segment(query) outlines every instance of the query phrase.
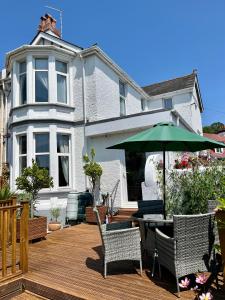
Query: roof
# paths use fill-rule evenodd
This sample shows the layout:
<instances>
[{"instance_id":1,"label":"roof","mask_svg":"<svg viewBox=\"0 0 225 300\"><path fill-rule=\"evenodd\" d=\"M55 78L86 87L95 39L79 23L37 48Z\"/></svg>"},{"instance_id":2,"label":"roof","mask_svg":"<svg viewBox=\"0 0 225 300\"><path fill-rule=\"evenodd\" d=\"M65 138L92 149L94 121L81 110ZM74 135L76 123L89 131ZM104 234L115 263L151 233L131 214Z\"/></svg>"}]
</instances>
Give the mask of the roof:
<instances>
[{"instance_id":1,"label":"roof","mask_svg":"<svg viewBox=\"0 0 225 300\"><path fill-rule=\"evenodd\" d=\"M209 133L204 133L203 135L206 137L214 140L217 141L224 143L225 143L225 137L217 134Z\"/></svg>"},{"instance_id":2,"label":"roof","mask_svg":"<svg viewBox=\"0 0 225 300\"><path fill-rule=\"evenodd\" d=\"M194 87L195 83L196 73L194 73L194 72L190 74L185 76L176 78L161 82L153 84L143 87L144 90L151 96L153 96L167 93L175 91L192 87Z\"/></svg>"}]
</instances>

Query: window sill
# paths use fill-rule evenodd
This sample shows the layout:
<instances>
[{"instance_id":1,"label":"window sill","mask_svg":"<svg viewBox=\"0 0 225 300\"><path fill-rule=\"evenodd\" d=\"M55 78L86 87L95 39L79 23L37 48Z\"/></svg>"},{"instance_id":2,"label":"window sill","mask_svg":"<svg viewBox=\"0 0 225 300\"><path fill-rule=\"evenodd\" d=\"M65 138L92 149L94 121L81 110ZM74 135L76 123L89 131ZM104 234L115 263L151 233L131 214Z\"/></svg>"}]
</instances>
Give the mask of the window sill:
<instances>
[{"instance_id":1,"label":"window sill","mask_svg":"<svg viewBox=\"0 0 225 300\"><path fill-rule=\"evenodd\" d=\"M29 109L30 108L40 107L57 108L64 108L72 111L75 110L75 107L67 104L58 103L46 102L37 102L35 103L25 104L11 108L10 113L11 116L13 112L18 110L21 109L25 108Z\"/></svg>"}]
</instances>

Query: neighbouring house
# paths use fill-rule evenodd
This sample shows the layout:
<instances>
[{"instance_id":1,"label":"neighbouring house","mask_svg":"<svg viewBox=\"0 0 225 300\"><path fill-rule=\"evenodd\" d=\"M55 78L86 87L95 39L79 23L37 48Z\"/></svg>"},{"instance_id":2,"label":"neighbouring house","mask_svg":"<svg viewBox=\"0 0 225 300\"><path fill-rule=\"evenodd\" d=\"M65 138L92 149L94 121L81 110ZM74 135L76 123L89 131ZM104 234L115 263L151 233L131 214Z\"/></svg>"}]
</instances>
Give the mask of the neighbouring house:
<instances>
[{"instance_id":1,"label":"neighbouring house","mask_svg":"<svg viewBox=\"0 0 225 300\"><path fill-rule=\"evenodd\" d=\"M7 130L7 158L10 168L10 185L12 189L16 189L15 180L23 168L31 164L34 157L40 166L47 168L54 181L54 189L43 189L40 193L39 211L47 214L52 202L57 203L62 207L66 206L67 196L70 191L84 191L88 185L88 181L83 172L83 165L82 156L93 147L96 149L96 160L103 166L103 175L101 181L101 192L110 192L115 191L115 206L126 208L137 206L137 200L142 199L141 182L145 181L144 174L145 162L148 154L136 153L126 153L122 150L106 150L107 147L116 143L133 134L150 127L157 122L170 121L191 131L202 134L201 114L203 107L197 75L195 71L188 75L151 85L141 87L128 75L107 55L96 45L84 49L60 38L60 33L56 28L56 21L47 13L41 20L38 32L29 45L24 45L7 53L5 65L0 81L1 101L5 106L3 115L8 117L4 121L4 125Z\"/></svg>"},{"instance_id":2,"label":"neighbouring house","mask_svg":"<svg viewBox=\"0 0 225 300\"><path fill-rule=\"evenodd\" d=\"M213 158L222 159L224 159L225 157L225 148L214 148L216 149L208 150L209 155ZM206 137L214 140L225 144L225 135L221 134L225 131L221 131L221 132L217 134L206 133L202 134Z\"/></svg>"}]
</instances>

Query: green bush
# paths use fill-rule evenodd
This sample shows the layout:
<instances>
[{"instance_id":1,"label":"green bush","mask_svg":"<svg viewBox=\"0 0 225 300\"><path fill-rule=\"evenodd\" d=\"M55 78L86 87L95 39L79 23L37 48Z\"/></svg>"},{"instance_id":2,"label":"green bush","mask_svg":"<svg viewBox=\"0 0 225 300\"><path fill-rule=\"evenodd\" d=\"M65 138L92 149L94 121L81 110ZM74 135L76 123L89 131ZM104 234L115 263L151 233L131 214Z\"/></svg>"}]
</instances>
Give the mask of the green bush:
<instances>
[{"instance_id":1,"label":"green bush","mask_svg":"<svg viewBox=\"0 0 225 300\"><path fill-rule=\"evenodd\" d=\"M31 167L27 167L23 169L21 176L17 177L16 180L16 184L18 189L22 191L26 192L27 195L31 195L30 204L30 216L32 217L34 216L34 212L36 209L37 201L38 197L38 193L41 189L46 188L53 187L53 178L49 176L48 170L44 168L40 168L37 163L33 160L32 161L32 165Z\"/></svg>"},{"instance_id":2,"label":"green bush","mask_svg":"<svg viewBox=\"0 0 225 300\"><path fill-rule=\"evenodd\" d=\"M180 173L175 170L171 172L167 181L167 199L166 204L167 214L171 215L176 214L191 214L206 213L208 210L208 200L212 200L217 199L225 195L225 170L223 162L210 162L206 168L202 172L199 168L199 166L193 165L190 171L185 171Z\"/></svg>"}]
</instances>

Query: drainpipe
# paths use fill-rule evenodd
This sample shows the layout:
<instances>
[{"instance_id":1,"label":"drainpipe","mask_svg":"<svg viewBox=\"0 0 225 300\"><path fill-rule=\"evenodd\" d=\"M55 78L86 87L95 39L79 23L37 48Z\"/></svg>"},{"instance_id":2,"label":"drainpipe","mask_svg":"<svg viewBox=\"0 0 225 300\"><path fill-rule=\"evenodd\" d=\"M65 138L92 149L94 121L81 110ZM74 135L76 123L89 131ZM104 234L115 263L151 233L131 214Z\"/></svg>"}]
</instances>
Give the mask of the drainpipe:
<instances>
[{"instance_id":1,"label":"drainpipe","mask_svg":"<svg viewBox=\"0 0 225 300\"><path fill-rule=\"evenodd\" d=\"M83 112L84 128L83 132L84 136L83 135L84 141L84 154L88 153L87 152L87 145L86 128L87 120L86 103L86 87L85 74L84 59L81 53L80 52L79 57L82 63L82 94ZM87 189L87 185L88 179L87 181L87 177L85 174L85 186Z\"/></svg>"}]
</instances>

